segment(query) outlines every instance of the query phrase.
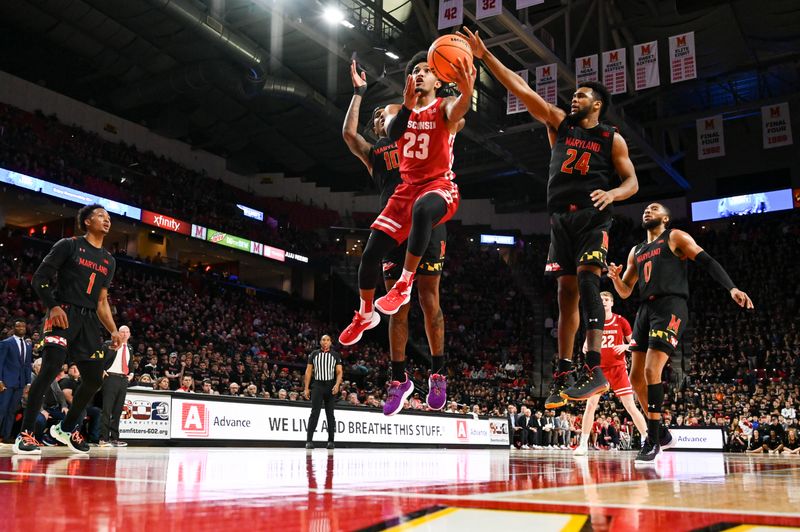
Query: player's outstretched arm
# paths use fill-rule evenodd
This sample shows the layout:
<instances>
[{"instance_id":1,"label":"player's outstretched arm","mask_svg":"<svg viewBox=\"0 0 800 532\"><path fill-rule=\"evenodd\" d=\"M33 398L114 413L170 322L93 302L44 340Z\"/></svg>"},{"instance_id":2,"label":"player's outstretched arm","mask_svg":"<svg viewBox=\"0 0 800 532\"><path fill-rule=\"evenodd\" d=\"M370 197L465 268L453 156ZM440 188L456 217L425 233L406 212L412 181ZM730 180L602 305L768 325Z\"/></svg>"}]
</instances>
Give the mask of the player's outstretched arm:
<instances>
[{"instance_id":1,"label":"player's outstretched arm","mask_svg":"<svg viewBox=\"0 0 800 532\"><path fill-rule=\"evenodd\" d=\"M627 299L631 295L634 286L638 279L638 273L634 263L635 252L635 248L632 248L629 254L626 271L622 274L622 266L611 263L608 267L608 277L612 282L617 292L623 299Z\"/></svg>"},{"instance_id":2,"label":"player's outstretched arm","mask_svg":"<svg viewBox=\"0 0 800 532\"><path fill-rule=\"evenodd\" d=\"M673 230L670 234L670 247L675 251L678 256L687 258L694 261L697 265L706 270L712 278L725 288L730 294L733 300L741 307L753 310L754 306L748 295L737 288L728 274L721 265L698 245L691 235L683 231L677 230Z\"/></svg>"},{"instance_id":3,"label":"player's outstretched arm","mask_svg":"<svg viewBox=\"0 0 800 532\"><path fill-rule=\"evenodd\" d=\"M348 147L353 154L358 157L371 173L372 169L369 157L370 144L358 132L359 111L362 100L367 88L366 73L362 72L358 75L355 59L350 64L350 72L354 90L350 105L347 111L343 125L342 132L343 137Z\"/></svg>"},{"instance_id":4,"label":"player's outstretched arm","mask_svg":"<svg viewBox=\"0 0 800 532\"><path fill-rule=\"evenodd\" d=\"M479 30L474 32L463 26L463 33L457 33L468 41L475 57L482 60L487 67L503 86L524 102L529 112L534 118L548 126L549 130L556 131L566 116L566 112L547 102L532 89L525 80L504 65L489 51L479 35Z\"/></svg>"}]
</instances>

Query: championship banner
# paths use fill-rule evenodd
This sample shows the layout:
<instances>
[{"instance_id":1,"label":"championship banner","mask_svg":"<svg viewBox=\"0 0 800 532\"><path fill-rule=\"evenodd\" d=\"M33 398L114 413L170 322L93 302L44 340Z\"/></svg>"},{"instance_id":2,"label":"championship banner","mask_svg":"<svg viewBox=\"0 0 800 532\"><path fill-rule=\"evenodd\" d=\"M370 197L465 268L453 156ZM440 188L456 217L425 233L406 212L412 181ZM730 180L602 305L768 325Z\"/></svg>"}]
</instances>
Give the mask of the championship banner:
<instances>
[{"instance_id":1,"label":"championship banner","mask_svg":"<svg viewBox=\"0 0 800 532\"><path fill-rule=\"evenodd\" d=\"M669 48L671 83L675 83L696 78L696 53L694 39L694 32L688 32L688 33L672 36L668 38Z\"/></svg>"},{"instance_id":2,"label":"championship banner","mask_svg":"<svg viewBox=\"0 0 800 532\"><path fill-rule=\"evenodd\" d=\"M612 95L623 93L627 92L626 77L626 48L615 49L602 53L603 83L609 90Z\"/></svg>"},{"instance_id":3,"label":"championship banner","mask_svg":"<svg viewBox=\"0 0 800 532\"><path fill-rule=\"evenodd\" d=\"M507 91L507 115L528 111L526 105L510 91ZM527 69L515 72L527 83L529 82L529 71Z\"/></svg>"},{"instance_id":4,"label":"championship banner","mask_svg":"<svg viewBox=\"0 0 800 532\"><path fill-rule=\"evenodd\" d=\"M463 23L463 0L440 0L439 6L438 29L440 30L456 26L461 26Z\"/></svg>"},{"instance_id":5,"label":"championship banner","mask_svg":"<svg viewBox=\"0 0 800 532\"><path fill-rule=\"evenodd\" d=\"M658 44L656 40L651 42L638 44L634 46L634 56L635 88L637 91L659 86L660 82L658 63Z\"/></svg>"},{"instance_id":6,"label":"championship banner","mask_svg":"<svg viewBox=\"0 0 800 532\"><path fill-rule=\"evenodd\" d=\"M199 397L184 398L175 396L172 401L171 434L172 439L214 440L305 441L310 407L306 408L278 405L271 402L252 403L205 400ZM381 411L365 409L361 410L342 409L336 411L336 442L389 443L412 443L428 445L495 445L505 447L509 445L508 424L506 418L476 419L431 415L402 415L389 418L383 415ZM327 421L321 418L315 430L320 440L327 438Z\"/></svg>"},{"instance_id":7,"label":"championship banner","mask_svg":"<svg viewBox=\"0 0 800 532\"><path fill-rule=\"evenodd\" d=\"M778 104L765 106L761 107L762 121L763 146L765 149L791 145L793 143L788 102Z\"/></svg>"},{"instance_id":8,"label":"championship banner","mask_svg":"<svg viewBox=\"0 0 800 532\"><path fill-rule=\"evenodd\" d=\"M120 418L119 434L121 440L132 439L170 439L170 433L171 397L168 395L138 394L133 391L128 391Z\"/></svg>"},{"instance_id":9,"label":"championship banner","mask_svg":"<svg viewBox=\"0 0 800 532\"><path fill-rule=\"evenodd\" d=\"M583 82L590 81L599 81L599 63L598 54L591 55L577 58L576 57L575 64L576 86Z\"/></svg>"},{"instance_id":10,"label":"championship banner","mask_svg":"<svg viewBox=\"0 0 800 532\"><path fill-rule=\"evenodd\" d=\"M553 105L557 105L557 64L550 64L537 67L536 70L536 92L547 102Z\"/></svg>"},{"instance_id":11,"label":"championship banner","mask_svg":"<svg viewBox=\"0 0 800 532\"><path fill-rule=\"evenodd\" d=\"M516 9L519 10L536 5L543 4L545 0L516 0Z\"/></svg>"},{"instance_id":12,"label":"championship banner","mask_svg":"<svg viewBox=\"0 0 800 532\"><path fill-rule=\"evenodd\" d=\"M696 120L698 151L698 160L725 156L724 135L722 114L710 117Z\"/></svg>"},{"instance_id":13,"label":"championship banner","mask_svg":"<svg viewBox=\"0 0 800 532\"><path fill-rule=\"evenodd\" d=\"M478 20L494 16L501 15L503 6L502 0L476 0L477 3L476 8L476 19Z\"/></svg>"}]
</instances>

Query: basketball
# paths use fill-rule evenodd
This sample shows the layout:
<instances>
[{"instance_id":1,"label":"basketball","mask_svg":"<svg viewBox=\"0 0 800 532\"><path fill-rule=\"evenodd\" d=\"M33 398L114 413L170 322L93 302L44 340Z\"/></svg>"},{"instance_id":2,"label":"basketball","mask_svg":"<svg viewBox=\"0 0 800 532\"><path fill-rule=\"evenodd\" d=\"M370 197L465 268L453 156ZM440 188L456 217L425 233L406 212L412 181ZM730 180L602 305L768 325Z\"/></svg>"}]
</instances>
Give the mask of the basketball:
<instances>
[{"instance_id":1,"label":"basketball","mask_svg":"<svg viewBox=\"0 0 800 532\"><path fill-rule=\"evenodd\" d=\"M468 42L464 38L454 34L448 34L438 38L433 42L428 51L427 59L429 64L438 78L442 81L447 82L454 82L456 74L454 66L457 62L459 58L463 58L470 62L474 61L471 49Z\"/></svg>"}]
</instances>

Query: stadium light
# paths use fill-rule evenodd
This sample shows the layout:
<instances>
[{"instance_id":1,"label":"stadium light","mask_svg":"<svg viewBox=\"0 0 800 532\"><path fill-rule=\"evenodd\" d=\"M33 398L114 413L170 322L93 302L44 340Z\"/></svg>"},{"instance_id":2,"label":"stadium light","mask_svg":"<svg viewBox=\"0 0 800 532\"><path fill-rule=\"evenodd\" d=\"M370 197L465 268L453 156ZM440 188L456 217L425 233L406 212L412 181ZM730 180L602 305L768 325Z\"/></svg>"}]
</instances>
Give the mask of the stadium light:
<instances>
[{"instance_id":1,"label":"stadium light","mask_svg":"<svg viewBox=\"0 0 800 532\"><path fill-rule=\"evenodd\" d=\"M342 22L345 18L344 13L338 8L334 6L325 6L323 13L323 19L330 24L334 25Z\"/></svg>"},{"instance_id":2,"label":"stadium light","mask_svg":"<svg viewBox=\"0 0 800 532\"><path fill-rule=\"evenodd\" d=\"M387 50L386 52L385 50L385 55L394 60L396 60L400 59L400 56L392 52Z\"/></svg>"}]
</instances>

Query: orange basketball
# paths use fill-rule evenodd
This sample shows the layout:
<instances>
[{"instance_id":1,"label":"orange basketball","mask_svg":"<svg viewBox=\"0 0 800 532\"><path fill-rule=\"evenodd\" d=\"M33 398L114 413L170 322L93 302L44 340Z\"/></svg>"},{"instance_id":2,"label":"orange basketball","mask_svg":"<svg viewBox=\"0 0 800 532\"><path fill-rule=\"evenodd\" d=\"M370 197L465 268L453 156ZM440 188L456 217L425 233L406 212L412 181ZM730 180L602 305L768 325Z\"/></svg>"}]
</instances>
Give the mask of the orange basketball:
<instances>
[{"instance_id":1,"label":"orange basketball","mask_svg":"<svg viewBox=\"0 0 800 532\"><path fill-rule=\"evenodd\" d=\"M472 52L468 42L464 38L454 34L448 34L438 38L433 42L428 51L427 59L429 64L438 78L442 81L447 82L454 82L456 73L453 65L457 64L458 58L465 58L470 64L473 60Z\"/></svg>"}]
</instances>

